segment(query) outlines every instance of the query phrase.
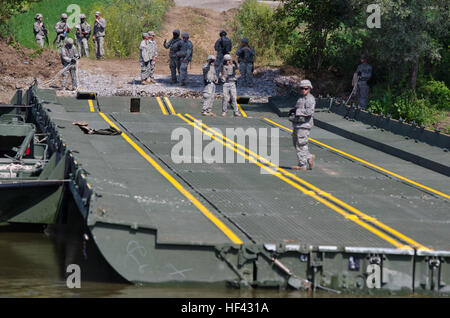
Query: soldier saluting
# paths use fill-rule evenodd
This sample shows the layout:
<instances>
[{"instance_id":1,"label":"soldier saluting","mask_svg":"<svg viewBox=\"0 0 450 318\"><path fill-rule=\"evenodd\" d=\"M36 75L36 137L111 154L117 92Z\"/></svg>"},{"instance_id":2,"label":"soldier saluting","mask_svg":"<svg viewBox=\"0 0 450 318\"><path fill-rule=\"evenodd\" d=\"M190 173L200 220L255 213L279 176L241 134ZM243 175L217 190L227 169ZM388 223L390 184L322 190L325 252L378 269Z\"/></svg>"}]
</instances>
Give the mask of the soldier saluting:
<instances>
[{"instance_id":1,"label":"soldier saluting","mask_svg":"<svg viewBox=\"0 0 450 318\"><path fill-rule=\"evenodd\" d=\"M179 58L177 55L178 49L179 51L181 47L180 30L176 29L174 30L173 31L173 37L168 43L165 39L163 44L166 49L170 49L169 53L170 61L169 65L171 73L171 82L172 84L177 82L177 71L178 69L178 74L180 74L180 67Z\"/></svg>"}]
</instances>

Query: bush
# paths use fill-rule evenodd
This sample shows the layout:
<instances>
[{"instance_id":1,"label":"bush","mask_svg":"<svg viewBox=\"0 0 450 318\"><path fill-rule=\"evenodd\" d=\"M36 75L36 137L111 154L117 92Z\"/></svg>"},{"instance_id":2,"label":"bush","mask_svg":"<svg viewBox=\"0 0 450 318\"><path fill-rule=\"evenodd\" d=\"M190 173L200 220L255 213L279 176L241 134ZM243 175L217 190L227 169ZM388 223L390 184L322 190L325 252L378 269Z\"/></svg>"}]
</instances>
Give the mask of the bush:
<instances>
[{"instance_id":1,"label":"bush","mask_svg":"<svg viewBox=\"0 0 450 318\"><path fill-rule=\"evenodd\" d=\"M127 57L138 52L139 45L142 39L142 33L151 30L157 32L162 25L164 13L174 4L173 0L154 0L150 1L136 0L108 0L106 1L98 2L93 5L91 12L91 16L95 16L95 11L100 11L107 22L105 42L105 53L107 56L122 57ZM93 18L92 27L95 20Z\"/></svg>"},{"instance_id":2,"label":"bush","mask_svg":"<svg viewBox=\"0 0 450 318\"><path fill-rule=\"evenodd\" d=\"M255 59L255 63L267 65L279 65L283 62L281 56L286 55L286 50L289 49L285 42L280 40L281 33L288 34L285 28L285 21L276 20L274 17L274 11L266 4L259 3L255 0L245 0L241 5L231 24L233 31L233 35L232 39L235 49L240 46L240 40L246 36L249 40L249 45L254 47L256 54Z\"/></svg>"},{"instance_id":3,"label":"bush","mask_svg":"<svg viewBox=\"0 0 450 318\"><path fill-rule=\"evenodd\" d=\"M428 100L433 107L434 105L437 109L442 110L450 111L450 89L446 86L444 82L430 80L420 85L417 91L419 95Z\"/></svg>"}]
</instances>

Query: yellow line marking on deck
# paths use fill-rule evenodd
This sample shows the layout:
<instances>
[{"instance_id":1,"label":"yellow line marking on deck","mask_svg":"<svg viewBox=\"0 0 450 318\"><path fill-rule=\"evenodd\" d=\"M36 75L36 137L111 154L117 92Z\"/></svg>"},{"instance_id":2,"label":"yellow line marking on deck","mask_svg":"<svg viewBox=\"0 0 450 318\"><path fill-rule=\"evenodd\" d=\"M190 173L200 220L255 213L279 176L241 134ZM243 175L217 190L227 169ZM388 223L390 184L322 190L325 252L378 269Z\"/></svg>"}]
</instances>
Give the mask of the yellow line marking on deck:
<instances>
[{"instance_id":1,"label":"yellow line marking on deck","mask_svg":"<svg viewBox=\"0 0 450 318\"><path fill-rule=\"evenodd\" d=\"M88 101L90 110L90 112L95 112L94 105L93 107L93 102L90 98Z\"/></svg>"},{"instance_id":2,"label":"yellow line marking on deck","mask_svg":"<svg viewBox=\"0 0 450 318\"><path fill-rule=\"evenodd\" d=\"M243 109L242 108L240 104L238 102L237 104L238 108L242 114L244 116L242 117L247 117L247 115Z\"/></svg>"},{"instance_id":3,"label":"yellow line marking on deck","mask_svg":"<svg viewBox=\"0 0 450 318\"><path fill-rule=\"evenodd\" d=\"M172 115L176 115L176 113L168 97L164 97L164 99L169 108L170 111Z\"/></svg>"},{"instance_id":4,"label":"yellow line marking on deck","mask_svg":"<svg viewBox=\"0 0 450 318\"><path fill-rule=\"evenodd\" d=\"M450 200L450 195L444 193L414 181L407 178L385 169L369 162L340 150L332 147L316 140L312 138L310 138L311 141L336 152L344 155L355 160L381 171L393 176L397 178L412 184L416 186L427 190L433 193L444 197ZM265 117L264 120L286 130L292 133L292 130Z\"/></svg>"},{"instance_id":5,"label":"yellow line marking on deck","mask_svg":"<svg viewBox=\"0 0 450 318\"><path fill-rule=\"evenodd\" d=\"M152 158L141 148L126 134L105 115L101 112L99 112L100 115L105 121L116 129L122 132L121 135L139 154L143 157L163 176L182 194L190 201L215 225L235 244L243 244L242 240L230 229L211 212L199 201L189 192L176 180L169 174Z\"/></svg>"},{"instance_id":6,"label":"yellow line marking on deck","mask_svg":"<svg viewBox=\"0 0 450 318\"><path fill-rule=\"evenodd\" d=\"M156 97L156 99L160 107L163 114L163 115L167 115L168 114L166 108L164 106L162 101L160 97Z\"/></svg>"}]
</instances>

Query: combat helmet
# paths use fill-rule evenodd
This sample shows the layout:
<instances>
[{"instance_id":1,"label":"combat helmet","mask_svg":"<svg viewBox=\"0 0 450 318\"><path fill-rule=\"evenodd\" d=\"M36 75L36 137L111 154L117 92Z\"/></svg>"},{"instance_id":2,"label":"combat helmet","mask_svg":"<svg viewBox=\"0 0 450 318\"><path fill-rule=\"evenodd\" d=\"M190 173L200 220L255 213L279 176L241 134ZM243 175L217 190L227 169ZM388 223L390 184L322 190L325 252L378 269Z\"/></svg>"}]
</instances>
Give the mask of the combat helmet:
<instances>
[{"instance_id":1,"label":"combat helmet","mask_svg":"<svg viewBox=\"0 0 450 318\"><path fill-rule=\"evenodd\" d=\"M42 14L39 13L35 15L35 20L37 20L41 18L43 18Z\"/></svg>"},{"instance_id":2,"label":"combat helmet","mask_svg":"<svg viewBox=\"0 0 450 318\"><path fill-rule=\"evenodd\" d=\"M189 34L186 32L185 31L182 35L182 38L185 38L189 39Z\"/></svg>"},{"instance_id":3,"label":"combat helmet","mask_svg":"<svg viewBox=\"0 0 450 318\"><path fill-rule=\"evenodd\" d=\"M232 60L231 55L230 54L226 54L225 53L224 58L225 61Z\"/></svg>"},{"instance_id":4,"label":"combat helmet","mask_svg":"<svg viewBox=\"0 0 450 318\"><path fill-rule=\"evenodd\" d=\"M66 13L62 13L61 15L61 19L67 19L68 17Z\"/></svg>"},{"instance_id":5,"label":"combat helmet","mask_svg":"<svg viewBox=\"0 0 450 318\"><path fill-rule=\"evenodd\" d=\"M309 87L311 89L313 88L311 82L308 80L302 80L300 83L300 87Z\"/></svg>"}]
</instances>

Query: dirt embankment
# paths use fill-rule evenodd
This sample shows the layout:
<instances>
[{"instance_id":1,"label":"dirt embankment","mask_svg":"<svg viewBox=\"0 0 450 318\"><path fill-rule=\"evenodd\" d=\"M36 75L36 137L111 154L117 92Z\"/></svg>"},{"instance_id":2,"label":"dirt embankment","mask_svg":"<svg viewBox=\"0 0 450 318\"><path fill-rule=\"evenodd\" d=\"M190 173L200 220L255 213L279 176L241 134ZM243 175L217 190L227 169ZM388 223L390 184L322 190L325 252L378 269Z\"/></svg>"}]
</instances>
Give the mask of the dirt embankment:
<instances>
[{"instance_id":1,"label":"dirt embankment","mask_svg":"<svg viewBox=\"0 0 450 318\"><path fill-rule=\"evenodd\" d=\"M32 82L35 76L42 80L47 80L60 69L61 64L59 54L55 51L46 49L39 55L34 56L34 51L29 49L21 48L17 49L7 44L5 40L0 40L0 103L9 103L16 90L22 88L27 88Z\"/></svg>"}]
</instances>

